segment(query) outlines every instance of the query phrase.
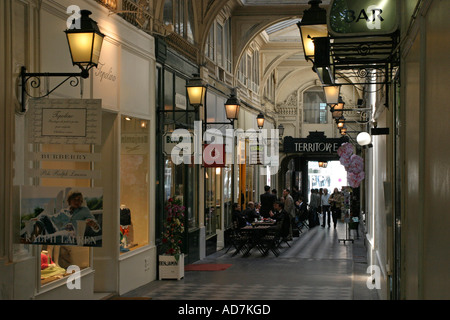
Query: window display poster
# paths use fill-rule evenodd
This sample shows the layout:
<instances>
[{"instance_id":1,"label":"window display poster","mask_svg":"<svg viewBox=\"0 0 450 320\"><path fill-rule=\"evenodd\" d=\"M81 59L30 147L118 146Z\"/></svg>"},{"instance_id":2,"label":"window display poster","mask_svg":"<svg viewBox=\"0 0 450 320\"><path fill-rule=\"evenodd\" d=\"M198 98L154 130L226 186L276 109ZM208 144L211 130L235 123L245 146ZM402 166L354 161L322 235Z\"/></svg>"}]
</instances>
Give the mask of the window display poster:
<instances>
[{"instance_id":1,"label":"window display poster","mask_svg":"<svg viewBox=\"0 0 450 320\"><path fill-rule=\"evenodd\" d=\"M53 187L29 186L21 186L20 205L21 222L20 229L20 239L21 243L30 244L36 244L95 247L102 247L103 188Z\"/></svg>"}]
</instances>

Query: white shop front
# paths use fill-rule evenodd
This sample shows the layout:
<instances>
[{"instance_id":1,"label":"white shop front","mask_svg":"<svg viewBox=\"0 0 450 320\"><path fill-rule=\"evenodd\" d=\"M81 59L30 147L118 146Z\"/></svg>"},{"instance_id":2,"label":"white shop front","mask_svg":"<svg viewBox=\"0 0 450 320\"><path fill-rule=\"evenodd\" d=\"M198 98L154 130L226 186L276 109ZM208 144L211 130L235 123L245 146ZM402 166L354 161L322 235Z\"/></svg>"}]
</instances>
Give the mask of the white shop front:
<instances>
[{"instance_id":1,"label":"white shop front","mask_svg":"<svg viewBox=\"0 0 450 320\"><path fill-rule=\"evenodd\" d=\"M0 252L0 271L7 277L1 280L3 290L0 296L5 299L92 299L104 297L110 294L123 294L156 279L156 248L154 242L154 195L155 167L150 165L155 162L155 72L154 39L95 2L84 0L58 2L49 0L36 7L35 1L11 1L1 6L0 11L11 20L12 28L5 31L18 41L12 48L12 59L6 63L16 77L19 66L26 66L28 72L80 72L72 64L65 34L68 6L75 5L92 12L91 16L105 35L98 66L90 71L90 76L74 88L67 82L47 97L39 99L29 98L26 112L19 112L15 95L8 101L11 108L16 108L12 137L14 144L14 170L11 179L11 204L13 209L9 218L3 220L9 241ZM89 209L95 224L82 224L86 230L81 237L87 241L82 242L63 237L47 237L34 222L45 213L52 218L69 206L68 197L75 190L82 194L83 205ZM48 78L33 93L43 93L60 80ZM43 218L39 227L46 225ZM82 229L75 225L74 232Z\"/></svg>"}]
</instances>

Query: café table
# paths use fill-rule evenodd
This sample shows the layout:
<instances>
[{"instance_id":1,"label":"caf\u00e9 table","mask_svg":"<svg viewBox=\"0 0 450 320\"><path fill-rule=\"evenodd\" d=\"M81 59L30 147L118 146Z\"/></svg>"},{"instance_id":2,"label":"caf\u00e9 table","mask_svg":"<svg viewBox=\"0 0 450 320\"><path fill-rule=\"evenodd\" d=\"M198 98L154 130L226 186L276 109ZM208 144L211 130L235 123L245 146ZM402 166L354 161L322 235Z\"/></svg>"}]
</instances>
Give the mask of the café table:
<instances>
[{"instance_id":1,"label":"caf\u00e9 table","mask_svg":"<svg viewBox=\"0 0 450 320\"><path fill-rule=\"evenodd\" d=\"M243 255L244 257L249 256L252 249L257 248L263 255L267 254L267 248L265 243L264 238L268 231L272 229L274 224L266 225L259 225L256 223L251 224L253 225L249 225L240 229L240 232L245 235L246 240L247 239L246 243L242 245L241 249L245 248Z\"/></svg>"}]
</instances>

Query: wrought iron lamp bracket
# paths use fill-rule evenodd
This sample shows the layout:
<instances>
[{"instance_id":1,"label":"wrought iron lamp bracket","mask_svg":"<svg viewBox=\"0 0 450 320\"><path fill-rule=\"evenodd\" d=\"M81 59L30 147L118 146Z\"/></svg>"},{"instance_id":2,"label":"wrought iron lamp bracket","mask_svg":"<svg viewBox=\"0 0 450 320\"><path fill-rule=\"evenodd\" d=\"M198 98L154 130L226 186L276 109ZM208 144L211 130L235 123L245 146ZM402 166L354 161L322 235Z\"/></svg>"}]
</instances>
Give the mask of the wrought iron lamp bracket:
<instances>
[{"instance_id":1,"label":"wrought iron lamp bracket","mask_svg":"<svg viewBox=\"0 0 450 320\"><path fill-rule=\"evenodd\" d=\"M82 78L87 78L85 71L77 73L26 73L26 67L22 66L20 75L21 91L21 99L20 103L21 107L21 112L24 113L26 112L26 97L37 98L43 98L48 96L65 83L69 81L70 86L77 87L80 83ZM40 88L42 82L41 78L49 78L51 77L59 77L65 78L57 84L52 88L48 90L46 94L40 95L32 95L27 89L27 83L30 83L31 88L36 89Z\"/></svg>"}]
</instances>

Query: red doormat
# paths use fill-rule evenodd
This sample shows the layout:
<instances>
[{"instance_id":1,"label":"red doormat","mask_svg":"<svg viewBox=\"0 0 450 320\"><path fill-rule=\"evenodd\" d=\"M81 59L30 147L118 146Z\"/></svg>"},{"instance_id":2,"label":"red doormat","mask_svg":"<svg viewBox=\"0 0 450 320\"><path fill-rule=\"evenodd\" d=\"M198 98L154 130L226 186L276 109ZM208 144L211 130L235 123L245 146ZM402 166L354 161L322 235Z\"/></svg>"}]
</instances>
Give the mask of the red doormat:
<instances>
[{"instance_id":1,"label":"red doormat","mask_svg":"<svg viewBox=\"0 0 450 320\"><path fill-rule=\"evenodd\" d=\"M222 271L227 269L233 265L231 264L191 264L185 266L185 271Z\"/></svg>"}]
</instances>

